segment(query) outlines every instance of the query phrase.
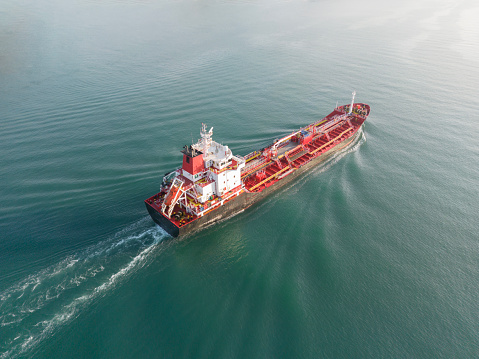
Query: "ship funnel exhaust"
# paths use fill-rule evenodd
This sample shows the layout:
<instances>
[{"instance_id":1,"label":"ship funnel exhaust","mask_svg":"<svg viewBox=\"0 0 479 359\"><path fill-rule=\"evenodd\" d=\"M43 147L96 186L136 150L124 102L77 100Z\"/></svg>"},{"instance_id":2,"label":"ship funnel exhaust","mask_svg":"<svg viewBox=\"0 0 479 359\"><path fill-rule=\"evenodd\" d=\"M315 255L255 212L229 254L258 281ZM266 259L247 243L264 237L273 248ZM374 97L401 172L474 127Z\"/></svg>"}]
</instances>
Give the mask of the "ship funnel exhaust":
<instances>
[{"instance_id":1,"label":"ship funnel exhaust","mask_svg":"<svg viewBox=\"0 0 479 359\"><path fill-rule=\"evenodd\" d=\"M352 113L354 102L355 97L356 93L357 92L353 91L352 96L352 100L351 105L349 111L348 115L349 114L353 114Z\"/></svg>"}]
</instances>

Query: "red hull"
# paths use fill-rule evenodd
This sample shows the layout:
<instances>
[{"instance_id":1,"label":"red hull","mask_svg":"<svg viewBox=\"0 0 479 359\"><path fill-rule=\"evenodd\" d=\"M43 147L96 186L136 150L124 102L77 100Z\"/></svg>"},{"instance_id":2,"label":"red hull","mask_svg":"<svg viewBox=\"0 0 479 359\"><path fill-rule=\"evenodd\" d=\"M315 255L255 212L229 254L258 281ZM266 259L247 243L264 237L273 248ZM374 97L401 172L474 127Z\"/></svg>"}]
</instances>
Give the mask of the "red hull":
<instances>
[{"instance_id":1,"label":"red hull","mask_svg":"<svg viewBox=\"0 0 479 359\"><path fill-rule=\"evenodd\" d=\"M321 163L329 154L337 151L352 142L369 114L371 108L366 104L354 104L354 109L352 113L348 113L348 106L342 106L337 108L330 114L321 120L307 126L282 138L259 152L255 151L245 156L245 166L242 170L241 175L242 185L231 190L220 197L214 196L200 205L198 210L185 212L179 203L171 209L169 217L165 210L165 196L170 203L172 195L165 189L144 201L148 210L153 219L173 236L175 236L203 228L204 226L231 215L249 206L275 189L281 187L314 165Z\"/></svg>"}]
</instances>

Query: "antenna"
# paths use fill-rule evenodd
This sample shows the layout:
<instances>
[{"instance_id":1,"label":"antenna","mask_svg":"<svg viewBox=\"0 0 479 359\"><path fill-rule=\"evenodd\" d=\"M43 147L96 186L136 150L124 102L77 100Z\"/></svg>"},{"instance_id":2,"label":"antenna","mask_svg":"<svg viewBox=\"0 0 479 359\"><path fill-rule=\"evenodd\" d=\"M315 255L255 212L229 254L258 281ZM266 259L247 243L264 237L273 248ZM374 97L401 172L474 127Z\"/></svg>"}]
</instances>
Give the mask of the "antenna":
<instances>
[{"instance_id":1,"label":"antenna","mask_svg":"<svg viewBox=\"0 0 479 359\"><path fill-rule=\"evenodd\" d=\"M351 114L353 109L354 101L356 93L357 92L353 91L352 96L352 100L351 105L349 111L349 113L347 114Z\"/></svg>"}]
</instances>

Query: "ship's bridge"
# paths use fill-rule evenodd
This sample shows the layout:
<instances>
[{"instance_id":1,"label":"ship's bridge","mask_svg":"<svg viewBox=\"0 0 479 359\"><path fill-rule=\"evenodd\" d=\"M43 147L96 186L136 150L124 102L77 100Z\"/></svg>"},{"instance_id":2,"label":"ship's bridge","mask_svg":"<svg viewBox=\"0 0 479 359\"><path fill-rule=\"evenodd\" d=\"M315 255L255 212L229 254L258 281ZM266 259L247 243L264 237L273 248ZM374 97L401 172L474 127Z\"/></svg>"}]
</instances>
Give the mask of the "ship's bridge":
<instances>
[{"instance_id":1,"label":"ship's bridge","mask_svg":"<svg viewBox=\"0 0 479 359\"><path fill-rule=\"evenodd\" d=\"M213 128L208 131L206 129L206 125L202 123L201 138L197 143L190 146L195 150L203 153L203 157L206 168L213 167L219 170L225 169L233 163L236 165L244 165L245 159L239 156L234 156L228 146L224 145L212 140Z\"/></svg>"},{"instance_id":2,"label":"ship's bridge","mask_svg":"<svg viewBox=\"0 0 479 359\"><path fill-rule=\"evenodd\" d=\"M202 203L212 195L221 196L230 191L241 186L241 170L245 165L245 160L243 157L234 155L228 146L224 145L212 140L213 128L208 131L206 129L206 125L203 124L201 132L201 139L190 147L198 153L201 153L204 164L204 175L197 178L192 178L195 181L196 189L199 195L198 200ZM202 183L196 183L197 180L202 180ZM207 181L204 183L203 176Z\"/></svg>"},{"instance_id":3,"label":"ship's bridge","mask_svg":"<svg viewBox=\"0 0 479 359\"><path fill-rule=\"evenodd\" d=\"M242 157L233 155L231 150L225 145L220 144L214 141L213 141L203 156L206 168L213 167L216 169L220 170L224 169L233 164L240 164L244 163L244 159Z\"/></svg>"}]
</instances>

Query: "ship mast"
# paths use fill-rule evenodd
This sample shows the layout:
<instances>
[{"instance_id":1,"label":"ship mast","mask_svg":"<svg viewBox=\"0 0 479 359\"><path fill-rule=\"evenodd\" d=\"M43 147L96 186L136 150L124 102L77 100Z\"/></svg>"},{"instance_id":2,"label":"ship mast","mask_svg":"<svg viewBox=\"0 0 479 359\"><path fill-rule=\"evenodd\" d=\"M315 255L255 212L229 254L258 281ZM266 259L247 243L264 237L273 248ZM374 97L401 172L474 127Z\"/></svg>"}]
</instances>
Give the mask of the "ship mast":
<instances>
[{"instance_id":1,"label":"ship mast","mask_svg":"<svg viewBox=\"0 0 479 359\"><path fill-rule=\"evenodd\" d=\"M212 140L213 131L213 127L208 131L207 132L206 125L207 124L202 123L202 128L200 133L201 137L203 155L206 157L208 148L211 146Z\"/></svg>"},{"instance_id":2,"label":"ship mast","mask_svg":"<svg viewBox=\"0 0 479 359\"><path fill-rule=\"evenodd\" d=\"M352 100L351 105L349 111L348 115L349 114L353 114L352 113L354 102L355 97L356 93L357 92L353 91L352 96Z\"/></svg>"}]
</instances>

